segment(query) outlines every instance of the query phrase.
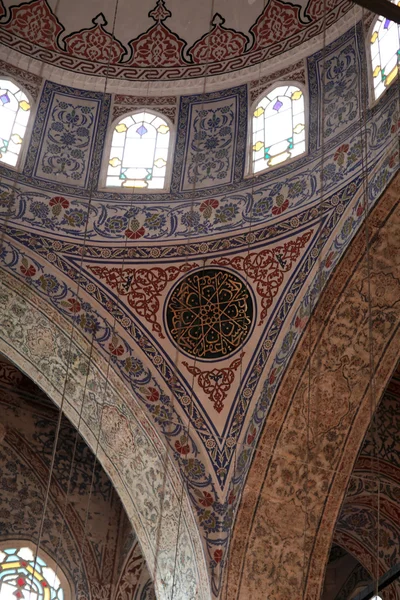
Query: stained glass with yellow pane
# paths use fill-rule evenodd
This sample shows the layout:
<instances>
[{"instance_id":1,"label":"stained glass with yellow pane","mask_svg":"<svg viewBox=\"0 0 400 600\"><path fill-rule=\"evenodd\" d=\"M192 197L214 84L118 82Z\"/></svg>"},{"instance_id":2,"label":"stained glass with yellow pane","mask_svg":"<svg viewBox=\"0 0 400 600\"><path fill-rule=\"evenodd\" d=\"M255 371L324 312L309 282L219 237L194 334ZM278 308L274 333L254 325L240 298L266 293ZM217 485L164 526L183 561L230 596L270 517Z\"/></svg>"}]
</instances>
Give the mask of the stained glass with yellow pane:
<instances>
[{"instance_id":1,"label":"stained glass with yellow pane","mask_svg":"<svg viewBox=\"0 0 400 600\"><path fill-rule=\"evenodd\" d=\"M170 128L166 121L159 116L147 111L141 111L123 118L114 128L108 165L106 185L116 187L131 188L164 189L165 183L170 137Z\"/></svg>"},{"instance_id":2,"label":"stained glass with yellow pane","mask_svg":"<svg viewBox=\"0 0 400 600\"><path fill-rule=\"evenodd\" d=\"M12 166L16 166L29 118L31 105L28 98L22 90L15 84L12 81L0 79L0 161Z\"/></svg>"},{"instance_id":3,"label":"stained glass with yellow pane","mask_svg":"<svg viewBox=\"0 0 400 600\"><path fill-rule=\"evenodd\" d=\"M22 546L0 550L0 600L64 600L64 592L59 578L53 569L47 565L45 561L38 555L35 560L35 555L31 548Z\"/></svg>"},{"instance_id":4,"label":"stained glass with yellow pane","mask_svg":"<svg viewBox=\"0 0 400 600\"><path fill-rule=\"evenodd\" d=\"M276 87L260 100L253 111L252 128L252 156L253 172L256 173L284 162L289 159L303 154L306 150L304 96L302 90L292 85L284 85Z\"/></svg>"},{"instance_id":5,"label":"stained glass with yellow pane","mask_svg":"<svg viewBox=\"0 0 400 600\"><path fill-rule=\"evenodd\" d=\"M375 99L378 99L389 85L396 79L398 72L398 66L400 46L400 34L399 26L395 23L381 16L377 18L374 24L370 40L373 83ZM399 5L400 2L393 2Z\"/></svg>"}]
</instances>

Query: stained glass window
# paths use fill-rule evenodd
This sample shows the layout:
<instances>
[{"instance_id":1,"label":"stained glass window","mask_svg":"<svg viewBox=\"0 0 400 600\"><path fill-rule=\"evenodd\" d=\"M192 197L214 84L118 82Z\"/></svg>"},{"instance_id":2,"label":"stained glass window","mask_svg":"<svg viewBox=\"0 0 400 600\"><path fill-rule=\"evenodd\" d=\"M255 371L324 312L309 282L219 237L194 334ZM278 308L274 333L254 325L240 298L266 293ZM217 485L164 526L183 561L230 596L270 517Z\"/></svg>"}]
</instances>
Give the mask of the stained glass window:
<instances>
[{"instance_id":1,"label":"stained glass window","mask_svg":"<svg viewBox=\"0 0 400 600\"><path fill-rule=\"evenodd\" d=\"M372 32L370 42L374 93L375 99L378 99L384 91L392 82L396 78L398 71L398 60L400 49L399 26L395 23L389 20L384 17L380 16L375 22Z\"/></svg>"},{"instance_id":2,"label":"stained glass window","mask_svg":"<svg viewBox=\"0 0 400 600\"><path fill-rule=\"evenodd\" d=\"M35 552L28 546L14 547L0 550L0 600L65 600L64 591L59 578L51 567L39 556L37 556L35 565Z\"/></svg>"},{"instance_id":3,"label":"stained glass window","mask_svg":"<svg viewBox=\"0 0 400 600\"><path fill-rule=\"evenodd\" d=\"M21 89L11 81L0 79L0 161L12 166L16 166L29 118L31 105L27 97Z\"/></svg>"},{"instance_id":4,"label":"stained glass window","mask_svg":"<svg viewBox=\"0 0 400 600\"><path fill-rule=\"evenodd\" d=\"M305 117L303 92L297 87L292 85L283 85L274 88L258 102L253 113L252 142L253 173L256 173L295 157L305 152Z\"/></svg>"},{"instance_id":5,"label":"stained glass window","mask_svg":"<svg viewBox=\"0 0 400 600\"><path fill-rule=\"evenodd\" d=\"M170 136L170 129L165 120L158 116L147 111L133 114L122 119L114 128L106 182L107 186L117 186L125 188L137 188L160 189L164 188L165 182Z\"/></svg>"}]
</instances>

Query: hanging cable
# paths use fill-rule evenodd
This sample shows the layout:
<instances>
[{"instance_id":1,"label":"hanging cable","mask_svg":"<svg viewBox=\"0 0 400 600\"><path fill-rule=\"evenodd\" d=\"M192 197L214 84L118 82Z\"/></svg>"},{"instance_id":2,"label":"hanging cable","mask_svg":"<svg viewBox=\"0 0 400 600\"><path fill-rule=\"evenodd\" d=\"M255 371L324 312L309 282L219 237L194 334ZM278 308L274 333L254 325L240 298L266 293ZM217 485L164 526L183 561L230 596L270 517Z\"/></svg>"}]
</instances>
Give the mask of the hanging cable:
<instances>
[{"instance_id":1,"label":"hanging cable","mask_svg":"<svg viewBox=\"0 0 400 600\"><path fill-rule=\"evenodd\" d=\"M55 436L49 471L49 476L45 492L42 513L35 552L33 569L35 570L37 562L40 545L43 533L45 517L49 500L51 484L55 465L55 461L63 414L63 410L65 399L67 382L69 376L73 338L77 320L75 319L72 324L70 337L68 345L66 372L61 400L59 407L59 413L55 432ZM75 297L78 301L82 278L81 275L83 266L83 262L86 251L87 236L94 184L93 178L91 184L85 224L84 237L79 268L78 282ZM104 102L106 94L110 65L111 65L111 44L110 49L108 62L103 93L102 110L104 110ZM118 10L119 0L116 0L112 37L114 38L116 16ZM31 578L31 585L33 581L33 572ZM90 371L90 364L88 368Z\"/></svg>"}]
</instances>

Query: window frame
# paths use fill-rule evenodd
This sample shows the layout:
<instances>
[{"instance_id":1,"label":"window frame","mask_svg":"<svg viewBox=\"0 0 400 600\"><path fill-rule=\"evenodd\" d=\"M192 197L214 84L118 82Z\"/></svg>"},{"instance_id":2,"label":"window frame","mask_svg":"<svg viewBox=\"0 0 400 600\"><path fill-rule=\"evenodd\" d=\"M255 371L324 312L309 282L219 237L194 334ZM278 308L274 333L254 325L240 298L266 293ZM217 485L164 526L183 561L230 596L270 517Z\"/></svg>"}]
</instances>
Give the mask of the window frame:
<instances>
[{"instance_id":1,"label":"window frame","mask_svg":"<svg viewBox=\"0 0 400 600\"><path fill-rule=\"evenodd\" d=\"M248 129L246 161L246 171L245 179L259 176L283 167L294 162L299 159L309 154L309 105L308 88L306 84L293 80L282 80L278 79L265 88L259 93L254 101L249 104ZM272 91L276 88L283 86L296 86L303 94L304 101L305 141L305 151L297 156L289 158L282 162L276 165L268 167L255 173L253 169L253 114L259 102Z\"/></svg>"},{"instance_id":2,"label":"window frame","mask_svg":"<svg viewBox=\"0 0 400 600\"><path fill-rule=\"evenodd\" d=\"M101 169L99 185L99 189L104 192L124 194L125 195L133 194L137 195L144 194L162 194L169 193L172 177L173 163L176 135L176 129L174 123L165 115L161 112L145 106L141 106L136 109L125 112L111 121L108 127L104 146L103 157L101 163ZM146 112L162 119L166 122L169 127L170 138L167 157L166 174L163 188L154 189L144 188L125 188L121 186L106 186L108 165L111 155L112 139L115 126L126 117L132 116L142 112Z\"/></svg>"},{"instance_id":3,"label":"window frame","mask_svg":"<svg viewBox=\"0 0 400 600\"><path fill-rule=\"evenodd\" d=\"M371 50L372 48L371 39L375 25L378 20L383 15L377 15L373 20L367 31L367 44L365 44L367 55L367 69L368 73L367 75L369 98L369 104L370 108L374 107L379 102L380 102L386 93L397 81L399 76L399 72L390 84L382 93L377 99L375 96L374 79L373 75L372 54ZM398 25L399 31L399 46L398 50L400 50L400 25ZM400 54L397 62L398 67L400 71Z\"/></svg>"},{"instance_id":4,"label":"window frame","mask_svg":"<svg viewBox=\"0 0 400 600\"><path fill-rule=\"evenodd\" d=\"M64 600L72 600L72 586L69 579L64 570L52 557L47 551L40 547L37 555L44 560L47 566L53 569L60 581L64 596ZM35 556L38 545L29 539L18 539L12 538L10 539L5 539L0 541L0 551L4 551L6 549L17 547L17 548L26 547L30 548Z\"/></svg>"},{"instance_id":5,"label":"window frame","mask_svg":"<svg viewBox=\"0 0 400 600\"><path fill-rule=\"evenodd\" d=\"M22 139L21 149L17 158L17 162L15 166L7 164L0 159L0 166L4 168L8 168L15 171L22 172L25 161L33 128L33 124L35 119L36 108L36 104L31 94L19 80L4 72L0 72L0 79L9 81L15 85L25 94L29 101L30 105L30 113L23 140Z\"/></svg>"}]
</instances>

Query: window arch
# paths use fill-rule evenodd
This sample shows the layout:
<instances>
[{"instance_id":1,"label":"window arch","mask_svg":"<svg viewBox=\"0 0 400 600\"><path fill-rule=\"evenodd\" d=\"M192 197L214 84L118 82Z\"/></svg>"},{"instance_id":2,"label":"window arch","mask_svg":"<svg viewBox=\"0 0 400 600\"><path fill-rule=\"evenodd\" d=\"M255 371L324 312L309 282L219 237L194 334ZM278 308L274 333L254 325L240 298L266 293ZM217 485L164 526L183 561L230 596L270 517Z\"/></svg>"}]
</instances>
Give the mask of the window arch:
<instances>
[{"instance_id":1,"label":"window arch","mask_svg":"<svg viewBox=\"0 0 400 600\"><path fill-rule=\"evenodd\" d=\"M35 561L35 545L29 542L21 541L2 543L0 550L0 600L70 600L69 586L65 576L46 553L40 551Z\"/></svg>"},{"instance_id":2,"label":"window arch","mask_svg":"<svg viewBox=\"0 0 400 600\"><path fill-rule=\"evenodd\" d=\"M270 90L256 105L252 117L252 172L257 173L304 153L306 149L305 136L305 118L304 95L301 89L294 85L280 85Z\"/></svg>"},{"instance_id":3,"label":"window arch","mask_svg":"<svg viewBox=\"0 0 400 600\"><path fill-rule=\"evenodd\" d=\"M106 185L127 188L163 189L165 187L170 139L170 126L162 117L146 110L127 115L114 126L108 164Z\"/></svg>"},{"instance_id":4,"label":"window arch","mask_svg":"<svg viewBox=\"0 0 400 600\"><path fill-rule=\"evenodd\" d=\"M400 48L399 31L399 26L395 23L380 15L376 20L373 26L370 41L373 84L375 101L379 98L385 90L391 84L398 74L398 56Z\"/></svg>"},{"instance_id":5,"label":"window arch","mask_svg":"<svg viewBox=\"0 0 400 600\"><path fill-rule=\"evenodd\" d=\"M29 119L31 106L28 98L21 88L10 80L4 79L0 79L0 161L12 166L16 166Z\"/></svg>"}]
</instances>

